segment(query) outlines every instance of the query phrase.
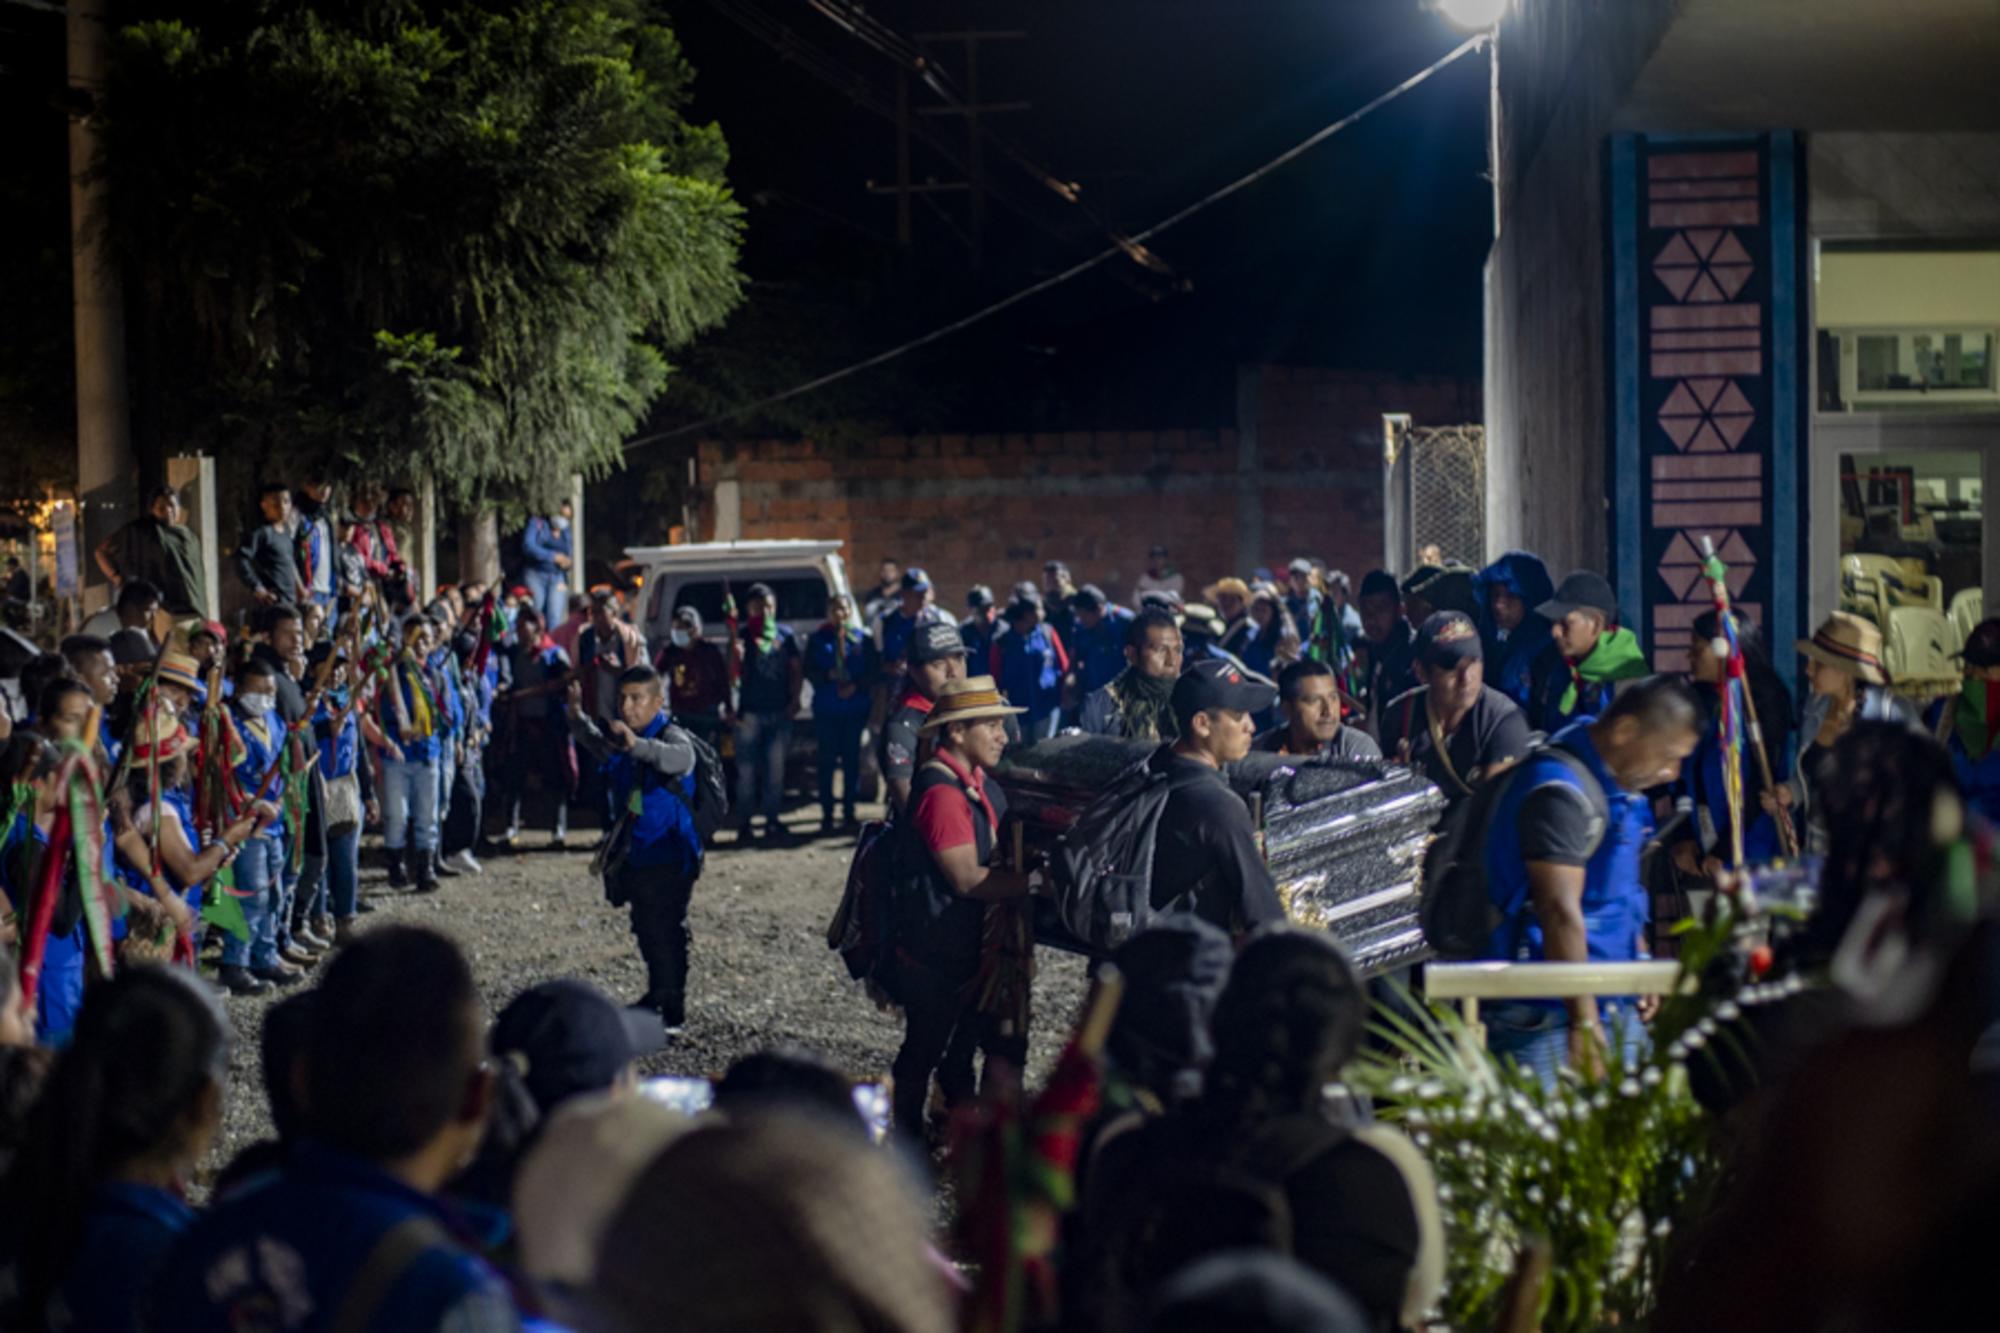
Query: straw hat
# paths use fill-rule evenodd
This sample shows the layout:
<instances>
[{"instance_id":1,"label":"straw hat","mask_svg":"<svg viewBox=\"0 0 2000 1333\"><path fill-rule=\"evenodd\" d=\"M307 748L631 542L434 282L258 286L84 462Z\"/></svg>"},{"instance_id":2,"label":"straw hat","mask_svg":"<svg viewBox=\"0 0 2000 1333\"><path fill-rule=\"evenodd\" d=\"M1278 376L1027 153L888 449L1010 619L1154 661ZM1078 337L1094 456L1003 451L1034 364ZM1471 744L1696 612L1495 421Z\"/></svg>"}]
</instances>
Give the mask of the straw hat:
<instances>
[{"instance_id":1,"label":"straw hat","mask_svg":"<svg viewBox=\"0 0 2000 1333\"><path fill-rule=\"evenodd\" d=\"M169 712L163 711L141 721L133 738L133 763L146 764L155 760L165 763L193 749L196 742Z\"/></svg>"},{"instance_id":2,"label":"straw hat","mask_svg":"<svg viewBox=\"0 0 2000 1333\"><path fill-rule=\"evenodd\" d=\"M1226 630L1220 617L1213 608L1203 603L1188 603L1182 609L1183 629L1191 628L1198 633L1204 633L1213 638L1220 638Z\"/></svg>"},{"instance_id":3,"label":"straw hat","mask_svg":"<svg viewBox=\"0 0 2000 1333\"><path fill-rule=\"evenodd\" d=\"M1242 578L1230 576L1209 585L1203 590L1204 597L1211 603L1217 602L1223 594L1233 595L1246 603L1251 600L1252 592L1250 587Z\"/></svg>"},{"instance_id":4,"label":"straw hat","mask_svg":"<svg viewBox=\"0 0 2000 1333\"><path fill-rule=\"evenodd\" d=\"M1883 640L1880 630L1874 623L1850 613L1834 612L1815 632L1811 640L1798 640L1797 649L1802 655L1845 672L1869 684L1886 686L1889 682L1883 662Z\"/></svg>"},{"instance_id":5,"label":"straw hat","mask_svg":"<svg viewBox=\"0 0 2000 1333\"><path fill-rule=\"evenodd\" d=\"M159 683L179 685L193 693L199 693L201 689L200 666L196 659L186 653L168 652L161 656L157 678Z\"/></svg>"},{"instance_id":6,"label":"straw hat","mask_svg":"<svg viewBox=\"0 0 2000 1333\"><path fill-rule=\"evenodd\" d=\"M919 735L927 735L952 723L1002 717L1024 713L1025 709L1009 705L991 676L975 676L946 684L937 699L934 707L919 731Z\"/></svg>"}]
</instances>

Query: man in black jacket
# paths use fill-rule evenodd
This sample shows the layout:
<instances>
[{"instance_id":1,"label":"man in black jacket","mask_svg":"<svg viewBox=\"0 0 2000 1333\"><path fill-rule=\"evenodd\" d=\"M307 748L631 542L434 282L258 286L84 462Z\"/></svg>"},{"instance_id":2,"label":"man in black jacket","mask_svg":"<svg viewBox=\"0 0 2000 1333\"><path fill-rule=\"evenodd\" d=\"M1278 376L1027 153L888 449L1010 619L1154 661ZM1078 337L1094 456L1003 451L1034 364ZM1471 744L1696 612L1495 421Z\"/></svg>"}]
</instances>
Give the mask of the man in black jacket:
<instances>
[{"instance_id":1,"label":"man in black jacket","mask_svg":"<svg viewBox=\"0 0 2000 1333\"><path fill-rule=\"evenodd\" d=\"M1151 903L1156 912L1183 907L1224 930L1240 934L1271 921L1284 921L1285 913L1257 843L1248 808L1222 776L1222 769L1248 756L1254 735L1253 715L1274 705L1279 691L1267 680L1218 659L1195 663L1176 682L1171 703L1180 739L1158 750L1150 761L1153 771L1169 774L1171 785L1159 823L1153 865Z\"/></svg>"},{"instance_id":2,"label":"man in black jacket","mask_svg":"<svg viewBox=\"0 0 2000 1333\"><path fill-rule=\"evenodd\" d=\"M242 581L259 603L266 606L298 602L299 576L292 523L293 517L290 490L284 483L272 482L263 487L260 498L260 510L265 522L251 532L236 554L236 568Z\"/></svg>"}]
</instances>

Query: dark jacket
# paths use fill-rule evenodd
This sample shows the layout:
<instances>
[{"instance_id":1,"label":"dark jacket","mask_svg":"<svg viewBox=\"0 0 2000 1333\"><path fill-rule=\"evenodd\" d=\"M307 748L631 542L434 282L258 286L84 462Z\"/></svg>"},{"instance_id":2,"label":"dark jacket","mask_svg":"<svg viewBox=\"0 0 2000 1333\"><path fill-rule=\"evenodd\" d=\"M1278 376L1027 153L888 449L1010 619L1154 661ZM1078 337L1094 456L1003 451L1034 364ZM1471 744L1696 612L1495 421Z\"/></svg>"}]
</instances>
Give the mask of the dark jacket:
<instances>
[{"instance_id":1,"label":"dark jacket","mask_svg":"<svg viewBox=\"0 0 2000 1333\"><path fill-rule=\"evenodd\" d=\"M1528 611L1520 625L1504 636L1494 622L1490 596L1483 598L1480 625L1486 669L1486 683L1523 706L1529 702L1532 672L1539 657L1555 651L1549 622L1533 610L1553 597L1554 585L1541 558L1526 551L1511 551L1479 573L1481 589L1499 583L1526 604Z\"/></svg>"},{"instance_id":2,"label":"dark jacket","mask_svg":"<svg viewBox=\"0 0 2000 1333\"><path fill-rule=\"evenodd\" d=\"M299 577L293 536L283 528L267 523L255 528L236 554L236 569L244 584L254 592L271 592L284 602L297 602L299 592Z\"/></svg>"}]
</instances>

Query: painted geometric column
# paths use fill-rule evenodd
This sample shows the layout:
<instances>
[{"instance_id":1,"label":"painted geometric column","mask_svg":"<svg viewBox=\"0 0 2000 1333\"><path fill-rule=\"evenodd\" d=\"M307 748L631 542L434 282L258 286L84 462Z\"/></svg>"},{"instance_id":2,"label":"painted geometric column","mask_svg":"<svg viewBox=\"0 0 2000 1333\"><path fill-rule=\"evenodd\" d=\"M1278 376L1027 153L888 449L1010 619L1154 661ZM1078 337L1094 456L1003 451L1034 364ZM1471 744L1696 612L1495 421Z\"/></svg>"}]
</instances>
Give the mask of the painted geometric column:
<instances>
[{"instance_id":1,"label":"painted geometric column","mask_svg":"<svg viewBox=\"0 0 2000 1333\"><path fill-rule=\"evenodd\" d=\"M1658 670L1685 670L1690 627L1712 601L1700 569L1702 538L1709 537L1729 567L1732 598L1763 629L1781 664L1798 634L1805 587L1803 376L1801 145L1789 131L1749 138L1615 136L1608 145L1610 457L1612 572L1624 623L1639 634Z\"/></svg>"}]
</instances>

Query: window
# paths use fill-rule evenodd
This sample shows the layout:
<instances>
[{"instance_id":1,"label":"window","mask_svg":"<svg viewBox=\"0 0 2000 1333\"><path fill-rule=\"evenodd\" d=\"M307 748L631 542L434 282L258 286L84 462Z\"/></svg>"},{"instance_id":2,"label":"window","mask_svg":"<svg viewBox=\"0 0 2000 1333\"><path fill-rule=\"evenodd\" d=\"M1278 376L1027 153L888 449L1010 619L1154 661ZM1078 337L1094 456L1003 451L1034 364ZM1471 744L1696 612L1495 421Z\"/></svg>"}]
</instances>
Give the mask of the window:
<instances>
[{"instance_id":1,"label":"window","mask_svg":"<svg viewBox=\"0 0 2000 1333\"><path fill-rule=\"evenodd\" d=\"M1992 390L1993 384L1992 336L1985 333L1935 333L1863 334L1857 337L1857 389L1863 392L1922 390Z\"/></svg>"},{"instance_id":2,"label":"window","mask_svg":"<svg viewBox=\"0 0 2000 1333\"><path fill-rule=\"evenodd\" d=\"M768 577L731 580L728 590L734 595L740 618L748 587L761 581L771 586L776 598L778 619L786 622L823 620L826 616L828 596L824 577L815 573L789 577ZM681 584L675 591L675 609L692 605L700 614L706 627L720 627L724 621L724 584L719 580L699 580Z\"/></svg>"}]
</instances>

